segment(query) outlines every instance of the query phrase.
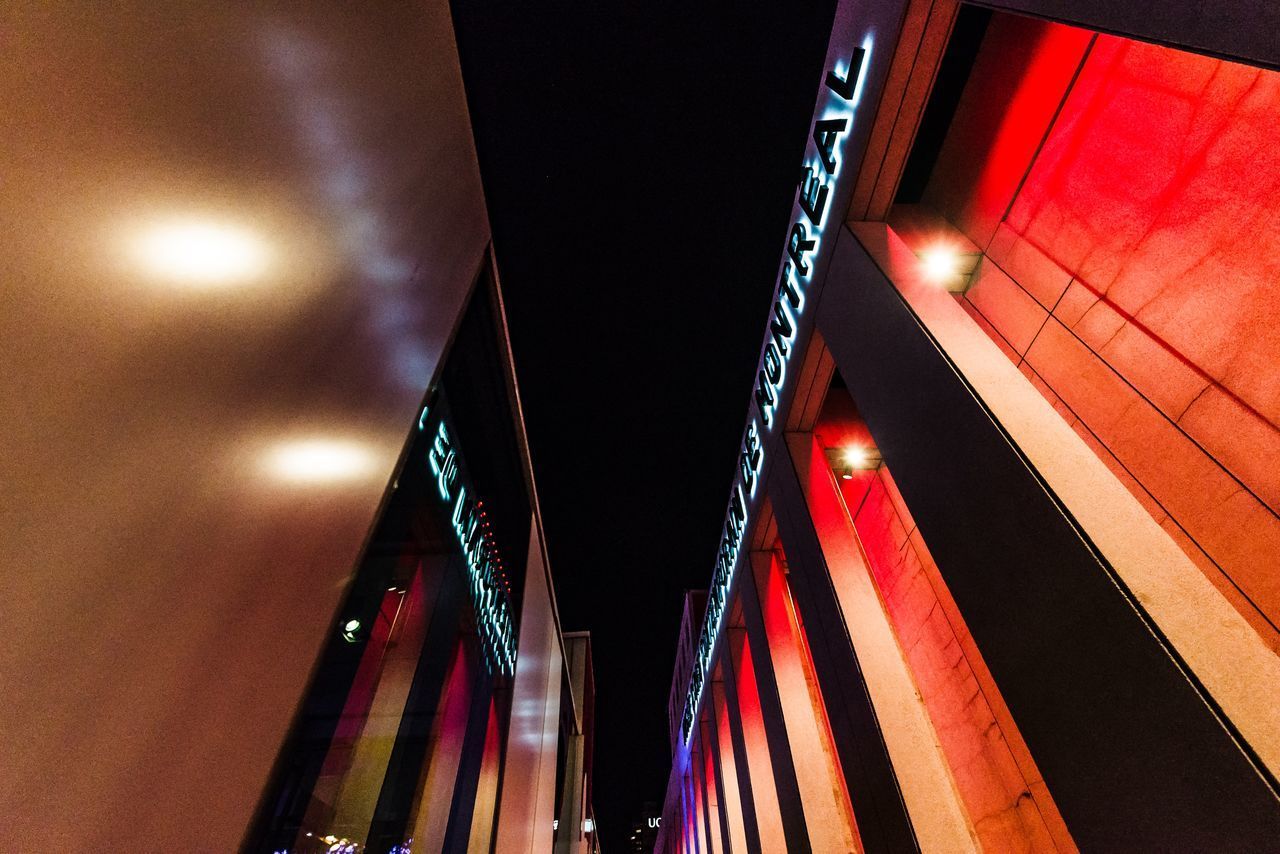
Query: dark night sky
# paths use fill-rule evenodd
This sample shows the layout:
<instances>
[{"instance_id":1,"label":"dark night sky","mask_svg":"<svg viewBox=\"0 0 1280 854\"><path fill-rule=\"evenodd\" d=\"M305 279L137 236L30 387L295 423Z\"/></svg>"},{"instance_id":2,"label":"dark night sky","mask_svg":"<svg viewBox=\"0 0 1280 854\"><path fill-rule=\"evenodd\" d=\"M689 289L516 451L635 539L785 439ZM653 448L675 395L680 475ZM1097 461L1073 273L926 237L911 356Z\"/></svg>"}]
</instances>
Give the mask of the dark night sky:
<instances>
[{"instance_id":1,"label":"dark night sky","mask_svg":"<svg viewBox=\"0 0 1280 854\"><path fill-rule=\"evenodd\" d=\"M563 627L592 631L598 696L594 801L606 851L618 851L644 800L662 801L670 761L665 713L683 590L707 586L768 309L818 85L835 2L786 2L748 12L739 3L522 4L454 1L454 15L510 325Z\"/></svg>"}]
</instances>

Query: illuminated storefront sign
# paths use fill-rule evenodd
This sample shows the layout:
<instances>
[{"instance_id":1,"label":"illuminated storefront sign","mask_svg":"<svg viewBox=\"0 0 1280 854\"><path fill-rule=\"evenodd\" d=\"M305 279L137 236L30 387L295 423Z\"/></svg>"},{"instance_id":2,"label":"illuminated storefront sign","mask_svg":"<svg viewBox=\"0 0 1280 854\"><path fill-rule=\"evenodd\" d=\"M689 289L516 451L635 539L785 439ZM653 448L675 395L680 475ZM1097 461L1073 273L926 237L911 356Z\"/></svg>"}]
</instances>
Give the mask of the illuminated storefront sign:
<instances>
[{"instance_id":1,"label":"illuminated storefront sign","mask_svg":"<svg viewBox=\"0 0 1280 854\"><path fill-rule=\"evenodd\" d=\"M478 629L485 652L486 665L493 674L513 675L516 653L516 642L499 555L482 504L461 480L458 451L442 417L428 454L428 460L441 499L453 506L451 522L468 566L470 581L469 587ZM425 409L419 427L425 427Z\"/></svg>"},{"instance_id":2,"label":"illuminated storefront sign","mask_svg":"<svg viewBox=\"0 0 1280 854\"><path fill-rule=\"evenodd\" d=\"M837 62L825 79L798 190L798 195L761 358L720 543L682 721L683 739L688 743L728 600L728 594L748 526L751 503L757 490L764 461L765 440L775 427L777 412L795 350L798 322L806 307L806 291L811 282L822 248L834 189L842 172L844 148L851 132L856 108L860 96L872 40L867 36L846 62Z\"/></svg>"}]
</instances>

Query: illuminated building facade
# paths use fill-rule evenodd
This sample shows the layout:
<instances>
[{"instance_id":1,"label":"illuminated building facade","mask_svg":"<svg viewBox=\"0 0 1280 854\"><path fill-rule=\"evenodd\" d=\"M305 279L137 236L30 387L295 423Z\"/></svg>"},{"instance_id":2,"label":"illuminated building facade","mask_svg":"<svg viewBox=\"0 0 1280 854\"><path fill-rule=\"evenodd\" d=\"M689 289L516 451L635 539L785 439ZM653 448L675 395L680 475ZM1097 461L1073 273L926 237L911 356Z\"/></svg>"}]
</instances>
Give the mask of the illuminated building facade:
<instances>
[{"instance_id":1,"label":"illuminated building facade","mask_svg":"<svg viewBox=\"0 0 1280 854\"><path fill-rule=\"evenodd\" d=\"M657 849L663 852L775 851L1268 850L1280 831L1280 353L1280 160L1268 129L1280 124L1280 49L1274 39L1280 8L1251 0L1223 3L1204 16L1183 1L1160 5L1004 0L977 6L914 0L839 3L778 276L703 618L685 617L672 695L673 762Z\"/></svg>"},{"instance_id":2,"label":"illuminated building facade","mask_svg":"<svg viewBox=\"0 0 1280 854\"><path fill-rule=\"evenodd\" d=\"M260 852L594 851L591 785L594 692L589 639L559 626L449 7L435 1L375 8L328 2L194 5L16 4L3 10L0 110L5 116L3 358L4 501L0 585L8 637L0 652L1 850Z\"/></svg>"},{"instance_id":3,"label":"illuminated building facade","mask_svg":"<svg viewBox=\"0 0 1280 854\"><path fill-rule=\"evenodd\" d=\"M248 850L299 854L509 850L589 852L595 843L590 795L594 698L590 637L585 633L561 633L536 505L498 290L490 261L485 264L414 426L413 435L280 755L245 844Z\"/></svg>"}]
</instances>

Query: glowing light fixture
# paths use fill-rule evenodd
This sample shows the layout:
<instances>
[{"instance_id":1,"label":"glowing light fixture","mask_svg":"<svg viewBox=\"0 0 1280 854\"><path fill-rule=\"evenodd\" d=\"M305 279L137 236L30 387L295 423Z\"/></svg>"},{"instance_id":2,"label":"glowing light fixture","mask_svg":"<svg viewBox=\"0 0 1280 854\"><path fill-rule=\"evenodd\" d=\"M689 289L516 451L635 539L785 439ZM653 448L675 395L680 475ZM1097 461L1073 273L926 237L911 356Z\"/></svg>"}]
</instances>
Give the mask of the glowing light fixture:
<instances>
[{"instance_id":1,"label":"glowing light fixture","mask_svg":"<svg viewBox=\"0 0 1280 854\"><path fill-rule=\"evenodd\" d=\"M921 257L923 266L926 276L935 281L943 281L955 275L958 259L955 253L945 247L934 247L924 252Z\"/></svg>"},{"instance_id":2,"label":"glowing light fixture","mask_svg":"<svg viewBox=\"0 0 1280 854\"><path fill-rule=\"evenodd\" d=\"M964 251L946 243L936 243L917 252L921 265L921 271L925 279L931 283L941 286L951 293L964 293L970 285L973 272L982 256L981 253Z\"/></svg>"},{"instance_id":3,"label":"glowing light fixture","mask_svg":"<svg viewBox=\"0 0 1280 854\"><path fill-rule=\"evenodd\" d=\"M594 832L594 820L589 817L584 820L583 825L583 833L590 834Z\"/></svg>"},{"instance_id":4,"label":"glowing light fixture","mask_svg":"<svg viewBox=\"0 0 1280 854\"><path fill-rule=\"evenodd\" d=\"M271 251L259 235L250 229L231 223L201 218L180 218L150 225L136 232L131 243L135 260L156 278L194 287L209 287L247 283L262 276L270 265Z\"/></svg>"},{"instance_id":5,"label":"glowing light fixture","mask_svg":"<svg viewBox=\"0 0 1280 854\"><path fill-rule=\"evenodd\" d=\"M824 451L832 471L843 479L848 480L853 479L855 471L873 471L879 468L882 463L882 457L878 449L874 446L859 444L854 444L839 448L829 448Z\"/></svg>"},{"instance_id":6,"label":"glowing light fixture","mask_svg":"<svg viewBox=\"0 0 1280 854\"><path fill-rule=\"evenodd\" d=\"M350 481L363 479L377 472L377 455L365 445L354 441L330 439L308 439L285 442L273 447L266 456L265 465L268 471L281 480L299 483L326 483Z\"/></svg>"},{"instance_id":7,"label":"glowing light fixture","mask_svg":"<svg viewBox=\"0 0 1280 854\"><path fill-rule=\"evenodd\" d=\"M342 638L351 644L358 640L358 634L362 625L361 620L352 618L346 621L342 627Z\"/></svg>"}]
</instances>

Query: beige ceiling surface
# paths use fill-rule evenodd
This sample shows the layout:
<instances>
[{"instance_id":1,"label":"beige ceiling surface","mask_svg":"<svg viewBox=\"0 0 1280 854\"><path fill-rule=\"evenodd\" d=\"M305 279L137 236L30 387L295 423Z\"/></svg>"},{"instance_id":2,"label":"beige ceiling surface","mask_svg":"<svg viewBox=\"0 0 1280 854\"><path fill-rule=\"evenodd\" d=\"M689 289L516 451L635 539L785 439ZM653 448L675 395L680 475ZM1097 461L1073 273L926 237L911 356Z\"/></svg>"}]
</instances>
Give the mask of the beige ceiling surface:
<instances>
[{"instance_id":1,"label":"beige ceiling surface","mask_svg":"<svg viewBox=\"0 0 1280 854\"><path fill-rule=\"evenodd\" d=\"M487 226L447 4L433 0L420 4L158 4L17 3L0 8L0 611L6 635L0 647L0 848L230 851L237 844L487 239Z\"/></svg>"}]
</instances>

